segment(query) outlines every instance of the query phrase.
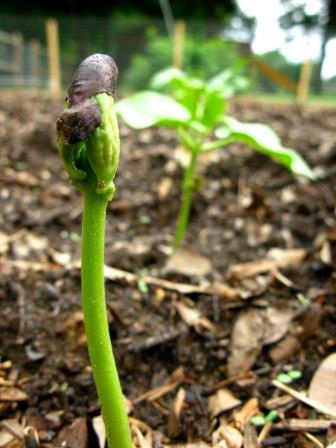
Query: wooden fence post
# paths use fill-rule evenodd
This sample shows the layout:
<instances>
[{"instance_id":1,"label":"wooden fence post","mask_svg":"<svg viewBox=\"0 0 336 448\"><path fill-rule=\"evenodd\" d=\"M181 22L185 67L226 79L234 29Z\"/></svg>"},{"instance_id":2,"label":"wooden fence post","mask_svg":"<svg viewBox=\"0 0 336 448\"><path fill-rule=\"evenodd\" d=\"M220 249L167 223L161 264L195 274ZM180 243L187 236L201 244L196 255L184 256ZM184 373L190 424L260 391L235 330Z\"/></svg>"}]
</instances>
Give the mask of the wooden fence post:
<instances>
[{"instance_id":1,"label":"wooden fence post","mask_svg":"<svg viewBox=\"0 0 336 448\"><path fill-rule=\"evenodd\" d=\"M173 50L173 66L178 69L182 69L183 63L184 44L185 40L185 27L186 29L185 22L182 20L178 20L176 23L174 31Z\"/></svg>"},{"instance_id":2,"label":"wooden fence post","mask_svg":"<svg viewBox=\"0 0 336 448\"><path fill-rule=\"evenodd\" d=\"M23 75L22 77L23 69L23 38L21 34L20 33L17 33L13 34L13 67L15 75L15 86L17 87L21 87L23 82Z\"/></svg>"},{"instance_id":3,"label":"wooden fence post","mask_svg":"<svg viewBox=\"0 0 336 448\"><path fill-rule=\"evenodd\" d=\"M61 77L60 58L59 45L58 24L55 19L48 19L46 23L47 45L48 62L49 76L49 88L51 92L57 94L61 92Z\"/></svg>"},{"instance_id":4,"label":"wooden fence post","mask_svg":"<svg viewBox=\"0 0 336 448\"><path fill-rule=\"evenodd\" d=\"M313 63L311 59L307 59L302 65L300 73L300 77L297 90L297 101L298 103L302 103L306 102L307 99L309 94L311 77L312 73Z\"/></svg>"},{"instance_id":5,"label":"wooden fence post","mask_svg":"<svg viewBox=\"0 0 336 448\"><path fill-rule=\"evenodd\" d=\"M34 87L39 87L42 85L41 78L41 51L40 42L36 40L32 40L30 44L30 49L31 65L30 70L31 68L31 86Z\"/></svg>"}]
</instances>

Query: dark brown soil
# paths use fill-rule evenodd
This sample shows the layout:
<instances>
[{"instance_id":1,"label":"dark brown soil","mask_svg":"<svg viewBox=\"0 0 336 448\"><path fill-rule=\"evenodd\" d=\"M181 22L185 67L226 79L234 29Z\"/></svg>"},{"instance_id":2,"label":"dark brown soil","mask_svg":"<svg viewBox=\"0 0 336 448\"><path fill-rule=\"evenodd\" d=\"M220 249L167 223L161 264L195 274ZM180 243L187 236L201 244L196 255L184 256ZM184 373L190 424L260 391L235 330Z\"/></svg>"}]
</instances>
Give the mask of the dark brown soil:
<instances>
[{"instance_id":1,"label":"dark brown soil","mask_svg":"<svg viewBox=\"0 0 336 448\"><path fill-rule=\"evenodd\" d=\"M263 122L274 126L288 147L296 148L318 172L320 179L313 183L296 178L276 163L242 145L234 145L207 155L199 161L199 189L195 197L186 243L211 261L213 268L204 275L193 276L164 269L179 207L182 170L178 162L178 146L173 132L163 129L137 132L121 127L122 155L117 181L117 194L108 211L106 265L139 274L140 281L107 280L106 290L110 316L110 330L124 392L129 401L135 443L139 443L136 431L148 436L148 446L158 447L178 442L183 446L216 446L216 430L229 424L245 436L245 447L259 446L247 442L248 432L257 433L245 417L242 423L224 404L217 414L209 404L217 390L228 389L245 406L253 396L257 399L260 412L267 416L271 400L284 394L270 382L281 372L293 369L302 371L302 377L289 385L296 391L307 391L313 374L323 359L336 350L335 258L336 254L335 211L336 203L336 109L261 104L240 100L231 104L231 113L242 120ZM100 413L87 355L81 310L79 269L75 266L80 256L81 195L68 183L55 146L55 117L62 107L62 101L44 96L9 94L0 98L0 307L0 422L12 419L38 429L42 447L59 447L65 439L70 448L99 447L91 420ZM230 338L234 324L247 310L288 309L293 314L284 332L271 342L260 341L255 358L240 379L235 368L228 372L227 365L232 349ZM254 260L265 260L270 250L276 248L286 250L305 249L304 257L289 265L243 278L232 275L234 265ZM262 446L317 446L301 431L273 427L265 437ZM319 411L289 397L287 405L278 405L278 425L290 418L327 420ZM201 285L205 293L183 294L162 284L154 286L144 280L146 274L178 283ZM201 320L193 324L179 312L178 304L196 310ZM141 395L166 383L172 386L158 398ZM229 298L219 287L229 285L237 296ZM323 430L314 435L325 443L327 432ZM0 446L26 446L14 441ZM281 347L283 351L275 357L273 349ZM216 292L206 293L215 285ZM81 435L74 441L73 432ZM183 406L177 411L179 399Z\"/></svg>"}]
</instances>

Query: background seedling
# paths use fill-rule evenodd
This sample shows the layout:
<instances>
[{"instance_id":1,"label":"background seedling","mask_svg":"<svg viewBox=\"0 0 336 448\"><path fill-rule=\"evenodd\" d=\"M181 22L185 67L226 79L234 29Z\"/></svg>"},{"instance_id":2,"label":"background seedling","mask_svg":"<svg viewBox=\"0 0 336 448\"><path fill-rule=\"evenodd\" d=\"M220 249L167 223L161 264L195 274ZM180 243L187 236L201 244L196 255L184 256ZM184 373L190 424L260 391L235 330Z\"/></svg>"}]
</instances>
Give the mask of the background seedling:
<instances>
[{"instance_id":1,"label":"background seedling","mask_svg":"<svg viewBox=\"0 0 336 448\"><path fill-rule=\"evenodd\" d=\"M253 416L250 420L253 425L258 426L262 426L268 423L274 422L279 416L278 412L276 410L272 410L265 416L261 415L257 415Z\"/></svg>"},{"instance_id":2,"label":"background seedling","mask_svg":"<svg viewBox=\"0 0 336 448\"><path fill-rule=\"evenodd\" d=\"M278 375L277 378L278 381L284 384L289 384L302 377L302 373L300 371L296 370L290 370L287 372L283 372Z\"/></svg>"},{"instance_id":3,"label":"background seedling","mask_svg":"<svg viewBox=\"0 0 336 448\"><path fill-rule=\"evenodd\" d=\"M117 170L119 157L119 137L113 95L117 78L117 67L111 57L97 54L85 59L78 68L70 86L65 111L59 115L57 122L59 153L72 183L80 189L84 197L84 205L82 229L82 248L81 281L85 328L89 353L98 395L106 428L109 448L131 448L132 444L125 407L111 344L106 310L104 280L104 246L106 206L112 200L115 188L113 182Z\"/></svg>"},{"instance_id":4,"label":"background seedling","mask_svg":"<svg viewBox=\"0 0 336 448\"><path fill-rule=\"evenodd\" d=\"M267 126L257 123L243 123L236 119L227 115L227 99L246 86L246 79L230 68L205 81L201 79L188 76L185 72L171 68L160 72L154 77L151 83L152 90L140 92L121 101L117 105L117 111L128 125L136 129L142 129L154 126L167 126L175 129L178 137L184 147L190 154L189 163L184 172L182 188L182 198L173 245L175 249L184 238L188 223L193 195L196 188L195 175L197 167L198 158L201 153L213 150L227 145L234 142L242 142L277 161L295 174L314 179L315 175L300 155L295 150L283 147L279 138L273 130Z\"/></svg>"}]
</instances>

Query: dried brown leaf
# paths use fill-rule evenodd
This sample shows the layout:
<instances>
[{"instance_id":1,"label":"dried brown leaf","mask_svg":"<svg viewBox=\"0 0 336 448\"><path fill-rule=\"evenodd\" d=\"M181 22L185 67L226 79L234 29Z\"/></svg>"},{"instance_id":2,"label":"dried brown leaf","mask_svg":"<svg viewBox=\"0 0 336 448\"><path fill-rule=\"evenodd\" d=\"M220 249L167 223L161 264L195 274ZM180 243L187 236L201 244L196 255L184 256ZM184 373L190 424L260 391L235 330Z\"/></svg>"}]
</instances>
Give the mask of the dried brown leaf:
<instances>
[{"instance_id":1,"label":"dried brown leaf","mask_svg":"<svg viewBox=\"0 0 336 448\"><path fill-rule=\"evenodd\" d=\"M210 273L213 268L211 262L208 258L191 248L186 246L181 246L174 251L172 255L168 260L163 271L168 272L172 272L182 274L188 276L204 276Z\"/></svg>"},{"instance_id":2,"label":"dried brown leaf","mask_svg":"<svg viewBox=\"0 0 336 448\"><path fill-rule=\"evenodd\" d=\"M301 347L301 343L295 335L288 335L282 340L277 343L270 351L270 356L274 363L278 363L286 360L291 358Z\"/></svg>"},{"instance_id":3,"label":"dried brown leaf","mask_svg":"<svg viewBox=\"0 0 336 448\"><path fill-rule=\"evenodd\" d=\"M287 307L269 307L265 309L251 309L247 311L242 311L239 315L234 325L232 333L230 348L230 353L228 361L228 371L230 376L235 374L240 371L248 370L254 363L263 345L274 343L285 335L289 328L290 323L293 316L293 311Z\"/></svg>"},{"instance_id":4,"label":"dried brown leaf","mask_svg":"<svg viewBox=\"0 0 336 448\"><path fill-rule=\"evenodd\" d=\"M265 329L263 340L263 344L266 345L274 343L281 339L287 332L288 330L294 314L292 309L287 306L277 307L267 307L264 311L264 317L265 321L264 323Z\"/></svg>"},{"instance_id":5,"label":"dried brown leaf","mask_svg":"<svg viewBox=\"0 0 336 448\"><path fill-rule=\"evenodd\" d=\"M253 277L260 274L270 272L276 269L287 268L285 267L300 265L308 253L305 249L290 249L286 250L277 248L273 248L268 253L265 259L252 261L245 263L234 265L229 269L228 274L230 276L237 279L241 279L249 277Z\"/></svg>"},{"instance_id":6,"label":"dried brown leaf","mask_svg":"<svg viewBox=\"0 0 336 448\"><path fill-rule=\"evenodd\" d=\"M314 374L309 387L309 397L327 408L331 411L336 412L336 389L335 385L336 369L336 353L333 353L323 360L318 368Z\"/></svg>"}]
</instances>

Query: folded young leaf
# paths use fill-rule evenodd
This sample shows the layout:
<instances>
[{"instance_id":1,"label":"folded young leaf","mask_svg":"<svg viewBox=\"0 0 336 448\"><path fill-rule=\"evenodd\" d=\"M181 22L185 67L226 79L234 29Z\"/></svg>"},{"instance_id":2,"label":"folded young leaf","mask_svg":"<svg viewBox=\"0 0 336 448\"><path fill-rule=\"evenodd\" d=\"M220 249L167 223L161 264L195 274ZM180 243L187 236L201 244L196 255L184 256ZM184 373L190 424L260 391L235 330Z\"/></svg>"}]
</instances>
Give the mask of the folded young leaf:
<instances>
[{"instance_id":1,"label":"folded young leaf","mask_svg":"<svg viewBox=\"0 0 336 448\"><path fill-rule=\"evenodd\" d=\"M118 102L116 106L117 113L119 114L128 125L136 129L141 129L157 125L174 126L187 123L191 118L188 110L173 99L166 95L149 91L143 91Z\"/></svg>"},{"instance_id":2,"label":"folded young leaf","mask_svg":"<svg viewBox=\"0 0 336 448\"><path fill-rule=\"evenodd\" d=\"M265 125L257 123L243 123L231 117L225 117L223 121L224 125L216 130L215 134L217 138L221 139L230 136L233 141L242 141L258 151L263 153L273 158L295 174L302 175L312 180L316 179L316 175L307 164L303 158L293 149L283 147L277 134L269 127Z\"/></svg>"},{"instance_id":3,"label":"folded young leaf","mask_svg":"<svg viewBox=\"0 0 336 448\"><path fill-rule=\"evenodd\" d=\"M231 68L228 68L208 80L207 85L207 89L210 91L216 91L221 92L224 98L231 98L234 94L246 89L248 87L249 83L246 77L240 74L235 70Z\"/></svg>"},{"instance_id":4,"label":"folded young leaf","mask_svg":"<svg viewBox=\"0 0 336 448\"><path fill-rule=\"evenodd\" d=\"M169 68L164 69L155 74L154 76L150 82L150 87L154 89L155 90L161 90L165 89L173 82L178 80L182 80L186 79L187 75L182 71L178 69L173 67L169 67Z\"/></svg>"}]
</instances>

